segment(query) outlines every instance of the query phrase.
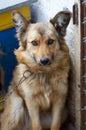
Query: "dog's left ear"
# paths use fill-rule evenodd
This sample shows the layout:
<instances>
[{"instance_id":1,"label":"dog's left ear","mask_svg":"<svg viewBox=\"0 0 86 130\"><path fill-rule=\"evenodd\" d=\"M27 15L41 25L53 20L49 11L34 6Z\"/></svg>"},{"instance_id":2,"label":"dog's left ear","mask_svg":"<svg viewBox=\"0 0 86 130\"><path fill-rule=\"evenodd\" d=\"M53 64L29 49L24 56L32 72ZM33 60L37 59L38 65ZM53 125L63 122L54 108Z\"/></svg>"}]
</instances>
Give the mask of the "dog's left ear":
<instances>
[{"instance_id":1,"label":"dog's left ear","mask_svg":"<svg viewBox=\"0 0 86 130\"><path fill-rule=\"evenodd\" d=\"M56 30L59 36L60 36L64 37L66 34L66 29L70 21L71 16L71 12L68 10L64 10L66 11L62 11L55 15L53 19L50 20L51 24L52 23Z\"/></svg>"},{"instance_id":2,"label":"dog's left ear","mask_svg":"<svg viewBox=\"0 0 86 130\"><path fill-rule=\"evenodd\" d=\"M12 18L14 25L16 29L17 35L18 40L21 41L22 44L20 45L26 46L26 32L27 28L30 23L31 22L27 20L21 13L16 10L13 10L12 13Z\"/></svg>"}]
</instances>

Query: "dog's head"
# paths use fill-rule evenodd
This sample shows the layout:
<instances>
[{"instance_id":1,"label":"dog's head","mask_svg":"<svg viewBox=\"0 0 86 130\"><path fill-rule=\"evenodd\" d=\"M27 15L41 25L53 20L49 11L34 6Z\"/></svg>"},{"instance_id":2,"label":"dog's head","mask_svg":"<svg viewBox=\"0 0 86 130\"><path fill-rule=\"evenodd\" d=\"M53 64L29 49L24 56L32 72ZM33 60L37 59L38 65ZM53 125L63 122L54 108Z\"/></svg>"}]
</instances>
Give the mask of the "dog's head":
<instances>
[{"instance_id":1,"label":"dog's head","mask_svg":"<svg viewBox=\"0 0 86 130\"><path fill-rule=\"evenodd\" d=\"M14 24L16 28L17 34L17 39L18 37L20 47L16 50L15 49L15 54L17 58L17 60L21 63L22 63L31 68L34 70L45 71L49 71L54 69L58 66L62 64L63 58L64 60L66 56L67 58L69 54L69 52L68 48L65 43L64 37L66 34L66 29L69 23L71 17L71 13L68 11L62 11L58 13L55 17L48 22L46 23L37 23L31 24L29 20L28 22L25 17L24 17L17 11L13 11L12 13L12 17Z\"/></svg>"}]
</instances>

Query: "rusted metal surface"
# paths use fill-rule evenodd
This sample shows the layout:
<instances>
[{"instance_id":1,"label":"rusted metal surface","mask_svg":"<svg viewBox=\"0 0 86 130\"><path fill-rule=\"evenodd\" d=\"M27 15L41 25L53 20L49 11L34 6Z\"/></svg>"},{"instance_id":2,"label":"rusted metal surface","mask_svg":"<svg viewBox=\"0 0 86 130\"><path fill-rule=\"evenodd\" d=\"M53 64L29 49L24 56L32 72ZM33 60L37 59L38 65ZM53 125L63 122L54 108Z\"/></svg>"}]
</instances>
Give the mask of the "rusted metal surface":
<instances>
[{"instance_id":1,"label":"rusted metal surface","mask_svg":"<svg viewBox=\"0 0 86 130\"><path fill-rule=\"evenodd\" d=\"M86 0L82 0L80 1L81 3L80 2L81 8L81 128L79 129L84 130L86 130Z\"/></svg>"},{"instance_id":2,"label":"rusted metal surface","mask_svg":"<svg viewBox=\"0 0 86 130\"><path fill-rule=\"evenodd\" d=\"M78 25L78 4L76 2L73 6L73 22L74 26L75 24Z\"/></svg>"}]
</instances>

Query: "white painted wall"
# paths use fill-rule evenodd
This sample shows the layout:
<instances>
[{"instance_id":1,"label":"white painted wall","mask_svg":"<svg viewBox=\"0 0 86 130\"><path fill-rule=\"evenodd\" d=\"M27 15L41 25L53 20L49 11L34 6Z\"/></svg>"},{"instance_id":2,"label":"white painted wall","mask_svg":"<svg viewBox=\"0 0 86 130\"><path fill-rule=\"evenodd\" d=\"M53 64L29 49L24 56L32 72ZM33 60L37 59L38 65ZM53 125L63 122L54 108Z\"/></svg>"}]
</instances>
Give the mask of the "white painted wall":
<instances>
[{"instance_id":1,"label":"white painted wall","mask_svg":"<svg viewBox=\"0 0 86 130\"><path fill-rule=\"evenodd\" d=\"M26 2L28 0L7 0L3 1L5 0L0 0L0 9L6 8L14 5L19 4L23 2Z\"/></svg>"},{"instance_id":2,"label":"white painted wall","mask_svg":"<svg viewBox=\"0 0 86 130\"><path fill-rule=\"evenodd\" d=\"M69 8L72 12L72 10L73 0L37 0L39 1L35 3L33 9L36 11L34 12L36 15L36 20L39 21L46 21L52 17L59 11L60 11L65 7Z\"/></svg>"}]
</instances>

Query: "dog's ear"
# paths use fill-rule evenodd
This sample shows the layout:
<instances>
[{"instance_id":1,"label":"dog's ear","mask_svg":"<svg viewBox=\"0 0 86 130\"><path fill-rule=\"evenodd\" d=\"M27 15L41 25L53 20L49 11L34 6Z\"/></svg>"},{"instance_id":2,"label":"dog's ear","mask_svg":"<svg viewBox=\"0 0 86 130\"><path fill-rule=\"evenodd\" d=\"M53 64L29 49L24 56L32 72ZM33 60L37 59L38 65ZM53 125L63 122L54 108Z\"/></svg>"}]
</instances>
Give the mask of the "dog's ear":
<instances>
[{"instance_id":1,"label":"dog's ear","mask_svg":"<svg viewBox=\"0 0 86 130\"><path fill-rule=\"evenodd\" d=\"M23 15L16 10L13 10L12 13L12 19L16 29L17 35L18 40L19 40L23 43L25 43L25 36L27 27L30 22L27 20L26 19Z\"/></svg>"},{"instance_id":2,"label":"dog's ear","mask_svg":"<svg viewBox=\"0 0 86 130\"><path fill-rule=\"evenodd\" d=\"M62 11L57 14L53 17L54 18L49 21L52 23L56 30L59 36L60 36L64 37L66 34L66 29L69 23L71 16L71 12L69 10L66 10Z\"/></svg>"}]
</instances>

